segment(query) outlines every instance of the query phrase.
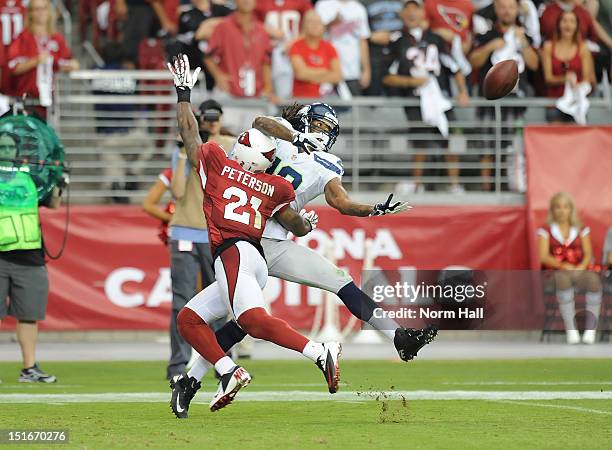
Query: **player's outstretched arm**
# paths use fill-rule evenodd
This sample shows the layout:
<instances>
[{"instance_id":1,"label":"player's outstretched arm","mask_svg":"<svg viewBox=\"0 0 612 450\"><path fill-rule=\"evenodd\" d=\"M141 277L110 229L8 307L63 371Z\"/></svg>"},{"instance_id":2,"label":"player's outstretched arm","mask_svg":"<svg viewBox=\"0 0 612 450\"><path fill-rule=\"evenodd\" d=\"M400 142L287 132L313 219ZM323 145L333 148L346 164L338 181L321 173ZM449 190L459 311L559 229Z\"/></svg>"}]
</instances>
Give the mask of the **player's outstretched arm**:
<instances>
[{"instance_id":1,"label":"player's outstretched arm","mask_svg":"<svg viewBox=\"0 0 612 450\"><path fill-rule=\"evenodd\" d=\"M343 186L339 178L334 178L327 183L324 190L327 203L344 215L363 217L369 216L372 212L374 208L374 205L359 203L351 200L347 192Z\"/></svg>"},{"instance_id":2,"label":"player's outstretched arm","mask_svg":"<svg viewBox=\"0 0 612 450\"><path fill-rule=\"evenodd\" d=\"M265 116L259 116L253 122L252 127L271 137L290 142L294 145L304 150L308 153L311 151L325 151L324 135L320 133L304 133L288 128L274 118Z\"/></svg>"},{"instance_id":3,"label":"player's outstretched arm","mask_svg":"<svg viewBox=\"0 0 612 450\"><path fill-rule=\"evenodd\" d=\"M201 69L197 68L191 73L187 56L181 53L173 59L173 64L168 63L168 68L172 74L177 94L177 118L179 131L183 140L188 158L193 167L197 167L199 163L199 159L197 151L202 143L199 133L198 124L191 107L190 100L191 90L197 81L198 75Z\"/></svg>"},{"instance_id":4,"label":"player's outstretched arm","mask_svg":"<svg viewBox=\"0 0 612 450\"><path fill-rule=\"evenodd\" d=\"M286 229L290 231L295 235L299 237L307 234L316 228L318 221L318 215L313 211L306 212L305 210L302 210L298 213L290 207L286 207L274 215L274 218Z\"/></svg>"},{"instance_id":5,"label":"player's outstretched arm","mask_svg":"<svg viewBox=\"0 0 612 450\"><path fill-rule=\"evenodd\" d=\"M328 204L344 215L356 216L360 217L386 215L389 214L396 214L413 208L405 202L391 202L393 194L390 194L386 201L374 205L370 205L356 202L351 200L348 195L341 182L338 178L334 178L327 183L325 187L325 197Z\"/></svg>"}]
</instances>

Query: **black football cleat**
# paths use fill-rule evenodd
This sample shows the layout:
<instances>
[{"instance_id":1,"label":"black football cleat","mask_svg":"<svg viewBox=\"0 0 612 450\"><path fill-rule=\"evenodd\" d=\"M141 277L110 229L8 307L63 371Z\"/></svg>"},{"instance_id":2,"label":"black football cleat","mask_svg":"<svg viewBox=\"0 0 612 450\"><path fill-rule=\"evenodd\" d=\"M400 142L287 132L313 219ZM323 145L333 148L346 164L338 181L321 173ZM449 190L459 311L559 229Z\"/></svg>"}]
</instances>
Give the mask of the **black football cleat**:
<instances>
[{"instance_id":1,"label":"black football cleat","mask_svg":"<svg viewBox=\"0 0 612 450\"><path fill-rule=\"evenodd\" d=\"M323 343L324 350L315 363L323 373L325 377L328 387L328 391L332 394L337 392L340 378L339 358L341 355L342 347L340 343L335 342Z\"/></svg>"},{"instance_id":2,"label":"black football cleat","mask_svg":"<svg viewBox=\"0 0 612 450\"><path fill-rule=\"evenodd\" d=\"M401 328L397 328L395 332L394 343L400 357L404 361L408 361L414 359L421 348L433 341L438 331L437 327L430 325L423 329Z\"/></svg>"},{"instance_id":3,"label":"black football cleat","mask_svg":"<svg viewBox=\"0 0 612 450\"><path fill-rule=\"evenodd\" d=\"M171 403L171 409L176 417L182 419L188 417L188 411L191 401L201 386L201 382L197 381L194 377L190 377L185 373L172 377L170 382L170 386L172 390Z\"/></svg>"}]
</instances>

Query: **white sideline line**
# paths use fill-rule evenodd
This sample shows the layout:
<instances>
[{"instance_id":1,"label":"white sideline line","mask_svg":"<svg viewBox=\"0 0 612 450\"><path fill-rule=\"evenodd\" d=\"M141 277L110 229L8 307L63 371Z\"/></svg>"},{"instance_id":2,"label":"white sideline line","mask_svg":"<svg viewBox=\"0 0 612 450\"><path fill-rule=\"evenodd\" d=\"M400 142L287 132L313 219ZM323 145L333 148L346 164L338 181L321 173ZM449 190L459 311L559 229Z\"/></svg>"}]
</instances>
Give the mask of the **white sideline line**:
<instances>
[{"instance_id":1,"label":"white sideline line","mask_svg":"<svg viewBox=\"0 0 612 450\"><path fill-rule=\"evenodd\" d=\"M559 405L538 403L528 402L524 402L508 400L499 400L495 403L518 404L516 405L529 406L542 407L571 410L593 414L612 415L612 412L608 411L600 410L589 408L580 407L565 405Z\"/></svg>"},{"instance_id":2,"label":"white sideline line","mask_svg":"<svg viewBox=\"0 0 612 450\"><path fill-rule=\"evenodd\" d=\"M552 386L575 385L612 385L612 381L594 381L590 382L586 381L568 381L550 382L546 381L540 382L535 381L531 382L527 381L526 382L514 381L486 381L484 382L443 382L442 384L446 385L467 386L492 386L496 385L505 386L519 386L523 385L544 386Z\"/></svg>"},{"instance_id":3,"label":"white sideline line","mask_svg":"<svg viewBox=\"0 0 612 450\"><path fill-rule=\"evenodd\" d=\"M606 400L612 400L612 392L588 391L562 391L556 392L540 391L445 391L418 390L414 391L370 392L341 391L334 395L318 391L264 391L242 392L238 395L241 401L360 401L385 400L485 400L581 400L585 399ZM19 393L0 394L0 403L57 403L144 402L169 402L170 392L118 393L45 394ZM198 397L200 402L206 402L213 392L202 392Z\"/></svg>"}]
</instances>

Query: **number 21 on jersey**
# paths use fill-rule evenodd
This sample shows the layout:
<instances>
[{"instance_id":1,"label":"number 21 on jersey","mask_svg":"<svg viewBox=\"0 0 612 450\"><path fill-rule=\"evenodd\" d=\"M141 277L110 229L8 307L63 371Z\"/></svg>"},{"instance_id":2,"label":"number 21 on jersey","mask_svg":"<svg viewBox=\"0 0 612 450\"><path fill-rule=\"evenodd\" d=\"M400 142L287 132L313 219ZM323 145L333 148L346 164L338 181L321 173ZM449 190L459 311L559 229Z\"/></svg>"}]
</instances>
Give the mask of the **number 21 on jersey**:
<instances>
[{"instance_id":1,"label":"number 21 on jersey","mask_svg":"<svg viewBox=\"0 0 612 450\"><path fill-rule=\"evenodd\" d=\"M255 229L261 229L262 225L262 217L259 208L262 204L262 200L252 195L249 200L248 194L243 190L235 186L230 186L223 193L223 198L229 200L237 197L237 200L227 204L224 210L224 218L230 220L238 222L246 225L250 225L251 215L247 210L237 214L235 210L248 204L249 202L254 214L254 220L253 225Z\"/></svg>"}]
</instances>

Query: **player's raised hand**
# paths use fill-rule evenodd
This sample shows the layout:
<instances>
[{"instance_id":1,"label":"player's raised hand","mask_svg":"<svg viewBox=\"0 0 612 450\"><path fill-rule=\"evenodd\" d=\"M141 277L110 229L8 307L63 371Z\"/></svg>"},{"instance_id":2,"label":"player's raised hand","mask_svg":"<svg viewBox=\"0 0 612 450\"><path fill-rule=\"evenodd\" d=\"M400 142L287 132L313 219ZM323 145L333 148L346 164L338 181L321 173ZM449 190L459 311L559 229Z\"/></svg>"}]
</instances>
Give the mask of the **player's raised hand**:
<instances>
[{"instance_id":1,"label":"player's raised hand","mask_svg":"<svg viewBox=\"0 0 612 450\"><path fill-rule=\"evenodd\" d=\"M311 227L311 231L315 229L317 227L318 221L318 216L314 210L308 211L308 212L304 209L302 209L299 214L303 219L309 223Z\"/></svg>"},{"instance_id":2,"label":"player's raised hand","mask_svg":"<svg viewBox=\"0 0 612 450\"><path fill-rule=\"evenodd\" d=\"M322 133L316 132L308 133L296 132L292 141L292 144L299 148L303 149L306 153L310 153L312 151L325 151L325 140L327 137Z\"/></svg>"},{"instance_id":3,"label":"player's raised hand","mask_svg":"<svg viewBox=\"0 0 612 450\"><path fill-rule=\"evenodd\" d=\"M380 216L390 214L396 214L413 208L406 202L391 202L393 195L391 193L385 202L376 204L369 215L370 216Z\"/></svg>"},{"instance_id":4,"label":"player's raised hand","mask_svg":"<svg viewBox=\"0 0 612 450\"><path fill-rule=\"evenodd\" d=\"M201 70L200 66L191 73L188 57L184 54L180 53L175 57L173 58L173 62L167 64L168 68L173 75L174 83L178 93L179 90L191 90L197 82L199 73Z\"/></svg>"}]
</instances>

